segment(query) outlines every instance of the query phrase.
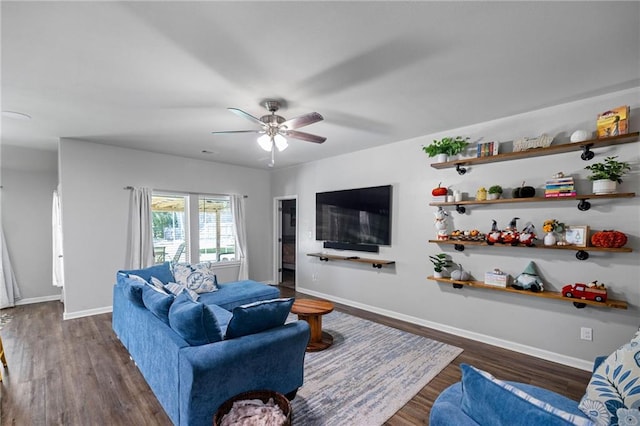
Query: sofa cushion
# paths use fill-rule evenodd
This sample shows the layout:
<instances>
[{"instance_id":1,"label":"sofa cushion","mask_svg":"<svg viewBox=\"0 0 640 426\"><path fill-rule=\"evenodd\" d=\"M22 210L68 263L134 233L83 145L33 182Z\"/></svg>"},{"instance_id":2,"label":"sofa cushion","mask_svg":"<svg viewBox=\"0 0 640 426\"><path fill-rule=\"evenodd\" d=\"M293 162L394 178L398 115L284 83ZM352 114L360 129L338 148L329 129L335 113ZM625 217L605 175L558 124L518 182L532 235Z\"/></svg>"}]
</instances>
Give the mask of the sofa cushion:
<instances>
[{"instance_id":1,"label":"sofa cushion","mask_svg":"<svg viewBox=\"0 0 640 426\"><path fill-rule=\"evenodd\" d=\"M222 340L222 334L215 314L208 306L192 300L187 292L181 292L176 298L169 310L169 321L171 328L192 346L197 346L217 342Z\"/></svg>"},{"instance_id":2,"label":"sofa cushion","mask_svg":"<svg viewBox=\"0 0 640 426\"><path fill-rule=\"evenodd\" d=\"M215 304L227 310L232 311L235 307L263 300L275 299L279 297L280 293L277 288L258 282L250 280L245 280L236 282L222 283L218 283L218 291L210 293L201 293L199 301L206 304Z\"/></svg>"},{"instance_id":3,"label":"sofa cushion","mask_svg":"<svg viewBox=\"0 0 640 426\"><path fill-rule=\"evenodd\" d=\"M283 325L291 309L294 299L292 298L282 298L256 302L234 308L232 312L232 317L228 325L225 338L230 339L261 332L276 327Z\"/></svg>"},{"instance_id":4,"label":"sofa cushion","mask_svg":"<svg viewBox=\"0 0 640 426\"><path fill-rule=\"evenodd\" d=\"M174 300L174 296L163 292L151 285L148 284L143 287L142 296L144 306L157 317L168 325L169 325L169 318L168 320L169 309Z\"/></svg>"},{"instance_id":5,"label":"sofa cushion","mask_svg":"<svg viewBox=\"0 0 640 426\"><path fill-rule=\"evenodd\" d=\"M513 385L497 379L488 373L466 364L461 364L463 395L461 403L461 410L479 424L512 425L529 425L533 424L556 425L592 425L591 421L582 415L576 406L576 402L562 396L546 390L535 397ZM548 395L544 400L539 398Z\"/></svg>"},{"instance_id":6,"label":"sofa cushion","mask_svg":"<svg viewBox=\"0 0 640 426\"><path fill-rule=\"evenodd\" d=\"M194 265L182 263L176 263L172 265L173 273L175 278L175 282L188 288L198 293L204 293L213 292L218 289L216 275L214 271L212 262L202 262Z\"/></svg>"},{"instance_id":7,"label":"sofa cushion","mask_svg":"<svg viewBox=\"0 0 640 426\"><path fill-rule=\"evenodd\" d=\"M151 282L151 277L153 276L161 280L165 284L169 282L175 281L171 271L170 262L165 262L160 264L151 266L146 268L134 270L124 270L118 271L118 274L123 274L127 276L133 274L141 277L148 282Z\"/></svg>"},{"instance_id":8,"label":"sofa cushion","mask_svg":"<svg viewBox=\"0 0 640 426\"><path fill-rule=\"evenodd\" d=\"M586 389L586 393L581 400L579 405L580 409L599 425L604 424L640 424L640 334L636 334L630 341L619 348L606 358L595 370ZM627 417L630 421L623 422L619 420Z\"/></svg>"}]
</instances>

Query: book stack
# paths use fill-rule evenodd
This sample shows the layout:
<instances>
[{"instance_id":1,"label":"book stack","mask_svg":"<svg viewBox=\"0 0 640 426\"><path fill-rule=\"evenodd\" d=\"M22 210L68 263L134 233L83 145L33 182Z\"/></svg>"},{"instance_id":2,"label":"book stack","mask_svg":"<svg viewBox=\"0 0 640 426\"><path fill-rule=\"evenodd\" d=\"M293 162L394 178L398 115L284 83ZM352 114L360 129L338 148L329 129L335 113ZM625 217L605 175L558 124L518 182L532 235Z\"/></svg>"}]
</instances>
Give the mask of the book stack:
<instances>
[{"instance_id":1,"label":"book stack","mask_svg":"<svg viewBox=\"0 0 640 426\"><path fill-rule=\"evenodd\" d=\"M554 178L546 181L545 192L545 198L558 197L575 197L576 194L573 177L562 177L558 178Z\"/></svg>"},{"instance_id":2,"label":"book stack","mask_svg":"<svg viewBox=\"0 0 640 426\"><path fill-rule=\"evenodd\" d=\"M482 143L477 144L477 158L496 155L498 154L500 142L495 142L491 141L493 142Z\"/></svg>"}]
</instances>

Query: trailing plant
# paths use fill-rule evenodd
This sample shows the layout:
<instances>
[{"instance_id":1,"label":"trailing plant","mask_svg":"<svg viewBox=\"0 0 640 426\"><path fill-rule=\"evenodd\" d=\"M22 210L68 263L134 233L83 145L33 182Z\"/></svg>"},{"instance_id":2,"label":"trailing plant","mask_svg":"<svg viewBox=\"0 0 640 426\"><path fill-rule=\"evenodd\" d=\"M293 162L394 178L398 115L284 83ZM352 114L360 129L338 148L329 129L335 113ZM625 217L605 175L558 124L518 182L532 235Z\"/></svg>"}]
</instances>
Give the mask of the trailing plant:
<instances>
[{"instance_id":1,"label":"trailing plant","mask_svg":"<svg viewBox=\"0 0 640 426\"><path fill-rule=\"evenodd\" d=\"M434 157L440 154L445 154L449 156L457 155L465 150L469 144L468 137L464 138L458 136L454 138L450 137L446 137L439 140L434 140L432 144L422 147L423 151L430 157Z\"/></svg>"},{"instance_id":2,"label":"trailing plant","mask_svg":"<svg viewBox=\"0 0 640 426\"><path fill-rule=\"evenodd\" d=\"M444 268L452 266L454 264L448 259L448 255L444 253L440 253L436 255L429 255L429 260L433 263L435 272L442 272Z\"/></svg>"},{"instance_id":3,"label":"trailing plant","mask_svg":"<svg viewBox=\"0 0 640 426\"><path fill-rule=\"evenodd\" d=\"M501 186L499 185L494 185L490 187L488 191L491 194L502 194L503 192L503 190Z\"/></svg>"},{"instance_id":4,"label":"trailing plant","mask_svg":"<svg viewBox=\"0 0 640 426\"><path fill-rule=\"evenodd\" d=\"M585 169L590 170L592 174L587 178L593 181L606 179L620 183L622 183L621 177L631 170L629 163L625 162L620 162L616 160L617 156L609 156L611 157L606 157L604 161L599 163L595 163L585 167Z\"/></svg>"}]
</instances>

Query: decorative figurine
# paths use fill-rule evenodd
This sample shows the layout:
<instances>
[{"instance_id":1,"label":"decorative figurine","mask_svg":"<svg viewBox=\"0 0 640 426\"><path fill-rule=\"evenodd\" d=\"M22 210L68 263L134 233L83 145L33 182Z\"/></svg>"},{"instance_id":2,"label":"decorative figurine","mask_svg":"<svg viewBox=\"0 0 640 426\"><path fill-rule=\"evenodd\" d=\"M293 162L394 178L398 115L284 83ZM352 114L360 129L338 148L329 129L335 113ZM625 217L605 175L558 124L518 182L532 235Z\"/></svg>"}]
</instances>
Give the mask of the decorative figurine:
<instances>
[{"instance_id":1,"label":"decorative figurine","mask_svg":"<svg viewBox=\"0 0 640 426\"><path fill-rule=\"evenodd\" d=\"M605 284L598 284L597 280L586 285L583 283L568 284L562 288L562 293L564 297L586 300L593 300L599 302L606 302L607 298L607 290Z\"/></svg>"},{"instance_id":2,"label":"decorative figurine","mask_svg":"<svg viewBox=\"0 0 640 426\"><path fill-rule=\"evenodd\" d=\"M533 292L540 292L544 291L543 282L539 277L536 271L534 262L531 261L522 273L516 277L512 286L514 288L518 290L529 290Z\"/></svg>"},{"instance_id":3,"label":"decorative figurine","mask_svg":"<svg viewBox=\"0 0 640 426\"><path fill-rule=\"evenodd\" d=\"M499 229L498 229L496 220L492 220L492 226L491 230L487 235L487 242L490 246L496 243L501 243L502 241L501 237L502 233Z\"/></svg>"},{"instance_id":4,"label":"decorative figurine","mask_svg":"<svg viewBox=\"0 0 640 426\"><path fill-rule=\"evenodd\" d=\"M448 217L448 213L440 207L435 213L435 217L434 224L437 231L437 240L448 240L448 236L447 229L448 226L447 221Z\"/></svg>"},{"instance_id":5,"label":"decorative figurine","mask_svg":"<svg viewBox=\"0 0 640 426\"><path fill-rule=\"evenodd\" d=\"M535 233L535 229L534 225L530 222L528 222L525 227L519 235L518 239L520 243L530 247L534 245L534 240L537 238Z\"/></svg>"},{"instance_id":6,"label":"decorative figurine","mask_svg":"<svg viewBox=\"0 0 640 426\"><path fill-rule=\"evenodd\" d=\"M478 189L476 195L476 201L485 201L487 198L487 190L483 187L482 187Z\"/></svg>"},{"instance_id":7,"label":"decorative figurine","mask_svg":"<svg viewBox=\"0 0 640 426\"><path fill-rule=\"evenodd\" d=\"M503 244L517 245L519 240L519 234L517 230L516 222L520 217L514 217L511 221L508 227L503 230L501 234L501 239Z\"/></svg>"}]
</instances>

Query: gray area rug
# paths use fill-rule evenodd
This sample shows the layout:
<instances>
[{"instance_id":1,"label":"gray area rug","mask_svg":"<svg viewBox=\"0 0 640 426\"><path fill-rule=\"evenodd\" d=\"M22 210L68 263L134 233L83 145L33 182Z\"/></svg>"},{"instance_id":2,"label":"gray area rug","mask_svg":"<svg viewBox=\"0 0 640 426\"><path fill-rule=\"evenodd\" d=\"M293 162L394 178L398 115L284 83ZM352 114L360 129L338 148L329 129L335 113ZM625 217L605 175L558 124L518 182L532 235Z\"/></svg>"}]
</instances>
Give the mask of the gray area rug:
<instances>
[{"instance_id":1,"label":"gray area rug","mask_svg":"<svg viewBox=\"0 0 640 426\"><path fill-rule=\"evenodd\" d=\"M381 425L401 408L431 380L461 353L463 349L335 311L323 317L323 330L333 335L334 341L332 347L320 352L307 352L305 359L304 383L292 403L293 424L297 426L333 425L366 426ZM289 320L294 320L296 316L290 315Z\"/></svg>"}]
</instances>

